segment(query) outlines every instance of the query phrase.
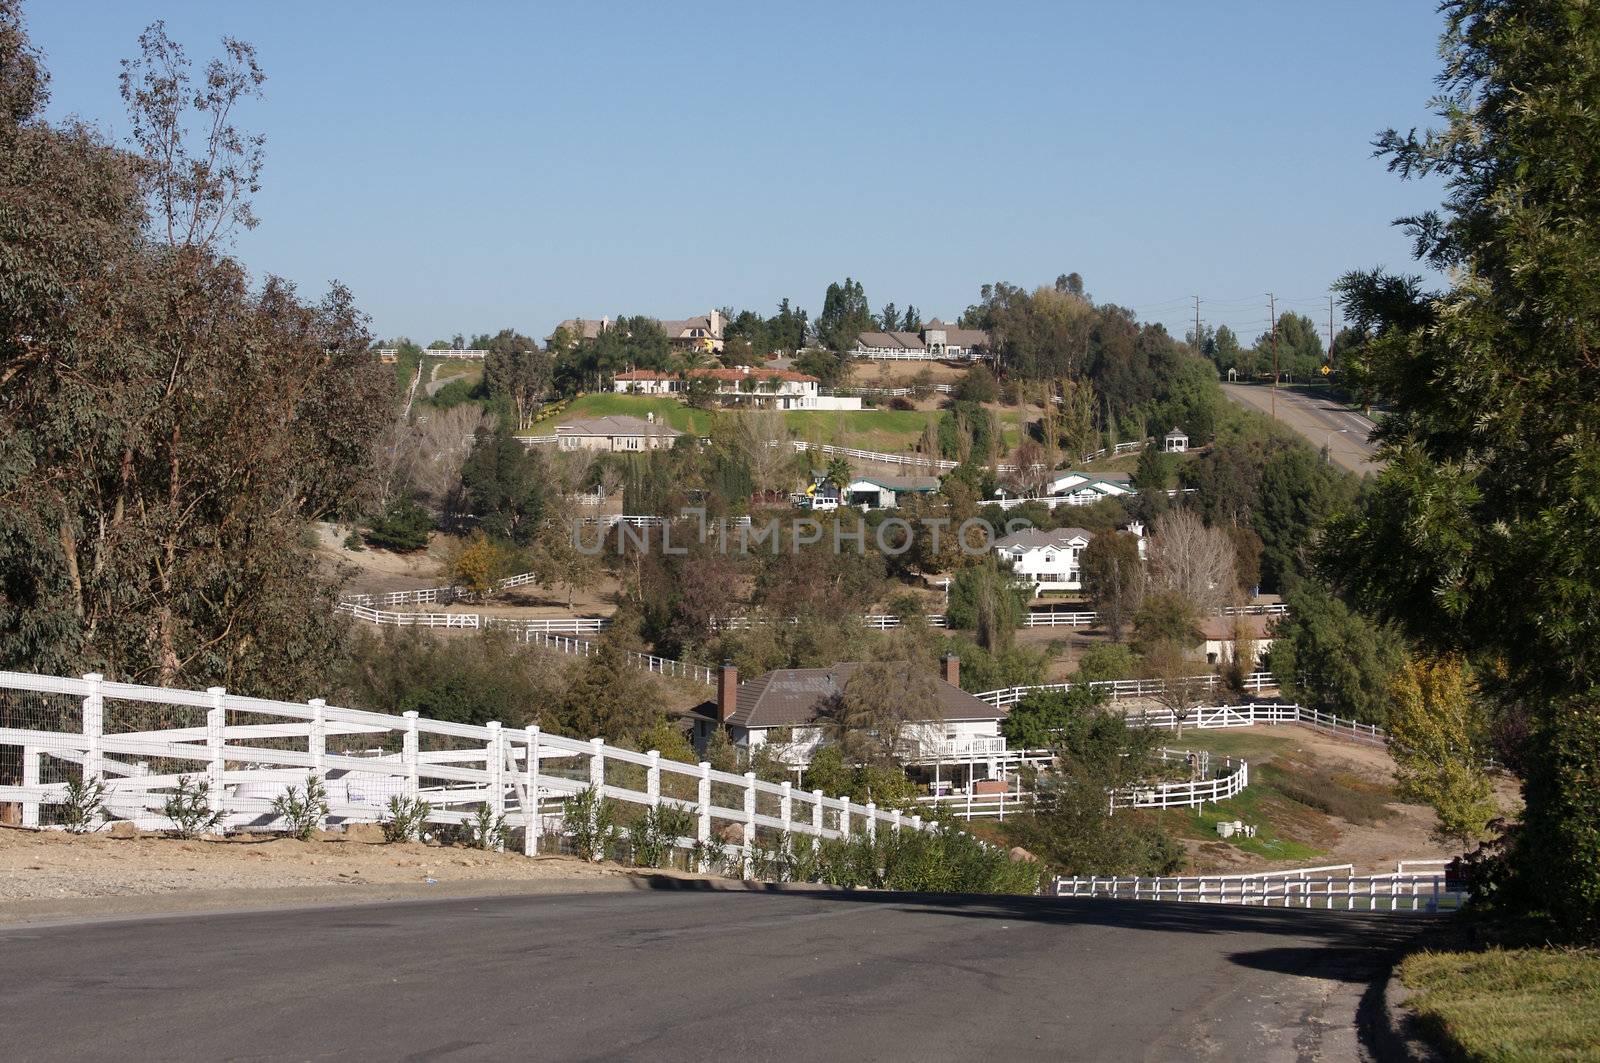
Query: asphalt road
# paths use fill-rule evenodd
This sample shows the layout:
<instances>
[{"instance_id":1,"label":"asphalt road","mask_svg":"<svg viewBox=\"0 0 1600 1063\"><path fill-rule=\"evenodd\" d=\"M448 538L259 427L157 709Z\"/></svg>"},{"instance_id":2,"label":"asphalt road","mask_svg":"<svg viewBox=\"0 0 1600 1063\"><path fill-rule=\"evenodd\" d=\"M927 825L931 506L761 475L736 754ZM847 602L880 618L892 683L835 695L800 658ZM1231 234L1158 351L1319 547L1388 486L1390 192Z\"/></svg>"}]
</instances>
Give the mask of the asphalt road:
<instances>
[{"instance_id":1,"label":"asphalt road","mask_svg":"<svg viewBox=\"0 0 1600 1063\"><path fill-rule=\"evenodd\" d=\"M1383 463L1372 460L1377 448L1366 440L1375 425L1371 419L1351 410L1318 389L1280 388L1276 395L1277 418L1319 448L1327 447L1335 464L1358 474L1380 471ZM1271 413L1274 401L1271 385L1223 383L1223 391L1233 401L1264 413Z\"/></svg>"},{"instance_id":2,"label":"asphalt road","mask_svg":"<svg viewBox=\"0 0 1600 1063\"><path fill-rule=\"evenodd\" d=\"M946 1060L1075 1059L1359 1059L1356 1011L1398 942L1421 925L1417 918L1125 902L661 890L645 892L459 900L0 929L0 1056L17 1060L354 1059Z\"/></svg>"}]
</instances>

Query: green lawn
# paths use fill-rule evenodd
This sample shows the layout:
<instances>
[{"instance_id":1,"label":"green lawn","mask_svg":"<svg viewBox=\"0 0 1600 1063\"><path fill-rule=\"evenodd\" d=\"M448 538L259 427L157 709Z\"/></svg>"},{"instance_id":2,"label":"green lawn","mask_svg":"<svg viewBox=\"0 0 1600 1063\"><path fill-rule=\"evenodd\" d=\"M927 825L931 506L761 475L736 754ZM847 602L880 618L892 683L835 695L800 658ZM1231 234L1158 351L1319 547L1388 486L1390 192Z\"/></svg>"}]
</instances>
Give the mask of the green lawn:
<instances>
[{"instance_id":1,"label":"green lawn","mask_svg":"<svg viewBox=\"0 0 1600 1063\"><path fill-rule=\"evenodd\" d=\"M482 379L485 365L481 361L466 359L434 359L427 360L431 363L437 363L437 368L432 369L432 381L447 381L459 378L475 385Z\"/></svg>"},{"instance_id":2,"label":"green lawn","mask_svg":"<svg viewBox=\"0 0 1600 1063\"><path fill-rule=\"evenodd\" d=\"M676 429L702 436L709 433L714 411L693 409L684 405L674 398L603 393L583 395L573 401L556 415L536 423L529 431L534 434L547 434L554 430L554 424L575 419L622 415L644 418L647 413L654 413L657 419Z\"/></svg>"},{"instance_id":3,"label":"green lawn","mask_svg":"<svg viewBox=\"0 0 1600 1063\"><path fill-rule=\"evenodd\" d=\"M1478 1060L1600 1060L1600 954L1592 950L1522 949L1493 949L1478 951L1424 951L1408 956L1398 969L1402 982L1420 993L1409 1002L1425 1031L1454 1058Z\"/></svg>"},{"instance_id":4,"label":"green lawn","mask_svg":"<svg viewBox=\"0 0 1600 1063\"><path fill-rule=\"evenodd\" d=\"M939 411L872 409L857 411L792 411L785 414L785 421L795 438L814 440L819 443L892 453L902 453L912 449L920 439L926 426L937 423Z\"/></svg>"}]
</instances>

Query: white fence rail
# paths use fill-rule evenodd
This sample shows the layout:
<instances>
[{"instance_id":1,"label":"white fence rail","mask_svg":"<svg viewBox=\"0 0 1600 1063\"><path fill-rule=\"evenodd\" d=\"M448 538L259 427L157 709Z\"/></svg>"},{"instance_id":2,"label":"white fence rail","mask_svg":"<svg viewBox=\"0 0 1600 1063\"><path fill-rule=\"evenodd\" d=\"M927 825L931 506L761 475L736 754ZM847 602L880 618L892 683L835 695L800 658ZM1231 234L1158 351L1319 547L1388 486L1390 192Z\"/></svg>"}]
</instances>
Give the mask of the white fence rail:
<instances>
[{"instance_id":1,"label":"white fence rail","mask_svg":"<svg viewBox=\"0 0 1600 1063\"><path fill-rule=\"evenodd\" d=\"M1090 688L1107 693L1113 701L1126 698L1155 696L1165 691L1166 681L1158 679L1094 680L1087 684ZM997 708L1012 707L1034 692L1064 692L1085 684L1057 683L1019 686L981 692L974 695ZM1246 690L1257 692L1277 687L1276 679L1271 672L1256 672L1247 677L1244 685ZM1220 689L1221 679L1215 674L1188 677L1184 682L1192 684L1196 692L1212 693Z\"/></svg>"},{"instance_id":2,"label":"white fence rail","mask_svg":"<svg viewBox=\"0 0 1600 1063\"><path fill-rule=\"evenodd\" d=\"M1058 877L1053 885L1056 897L1064 897L1246 905L1324 910L1438 913L1460 909L1469 897L1438 872L1355 875L1350 864L1336 867L1299 869L1258 875L1163 877Z\"/></svg>"},{"instance_id":3,"label":"white fence rail","mask_svg":"<svg viewBox=\"0 0 1600 1063\"><path fill-rule=\"evenodd\" d=\"M1249 765L1241 760L1230 772L1218 778L1185 782L1139 785L1109 795L1109 810L1133 808L1192 808L1233 798L1249 785ZM973 793L927 795L917 798L920 804L942 808L958 819L995 818L1003 820L1007 814L1015 815L1029 810L1035 794L1023 790L1019 788L991 794Z\"/></svg>"},{"instance_id":4,"label":"white fence rail","mask_svg":"<svg viewBox=\"0 0 1600 1063\"><path fill-rule=\"evenodd\" d=\"M641 806L671 805L694 814L695 837L676 839L679 848L737 835L747 873L753 847L761 835L825 838L926 827L919 814L911 816L756 778L713 770L709 763L687 764L607 745L544 734L536 725L513 731L493 722L478 726L328 706L318 699L304 704L234 696L217 687L198 692L109 682L94 674L77 679L0 671L0 805L20 806L23 824L50 826L67 796L68 779L103 780L111 815L154 830L172 827L162 808L181 778L204 780L220 826L231 829L281 828L272 800L312 776L322 779L329 795L328 824L381 821L391 797L426 800L432 824L465 824L482 805L520 833L523 853L536 854L548 832L564 830L562 801L592 786L614 801Z\"/></svg>"}]
</instances>

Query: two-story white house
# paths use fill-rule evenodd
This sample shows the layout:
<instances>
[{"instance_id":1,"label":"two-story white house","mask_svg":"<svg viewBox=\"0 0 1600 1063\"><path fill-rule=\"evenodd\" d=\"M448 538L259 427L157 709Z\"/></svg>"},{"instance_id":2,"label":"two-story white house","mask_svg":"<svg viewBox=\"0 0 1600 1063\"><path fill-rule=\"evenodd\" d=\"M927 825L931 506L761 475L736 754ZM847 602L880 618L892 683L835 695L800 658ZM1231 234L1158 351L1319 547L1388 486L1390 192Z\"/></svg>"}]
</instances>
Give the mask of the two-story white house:
<instances>
[{"instance_id":1,"label":"two-story white house","mask_svg":"<svg viewBox=\"0 0 1600 1063\"><path fill-rule=\"evenodd\" d=\"M1043 530L1029 528L1008 535L994 543L994 551L1002 561L1008 562L1016 575L1034 585L1036 595L1048 591L1080 591L1082 587L1080 557L1094 535L1083 528L1066 528Z\"/></svg>"}]
</instances>

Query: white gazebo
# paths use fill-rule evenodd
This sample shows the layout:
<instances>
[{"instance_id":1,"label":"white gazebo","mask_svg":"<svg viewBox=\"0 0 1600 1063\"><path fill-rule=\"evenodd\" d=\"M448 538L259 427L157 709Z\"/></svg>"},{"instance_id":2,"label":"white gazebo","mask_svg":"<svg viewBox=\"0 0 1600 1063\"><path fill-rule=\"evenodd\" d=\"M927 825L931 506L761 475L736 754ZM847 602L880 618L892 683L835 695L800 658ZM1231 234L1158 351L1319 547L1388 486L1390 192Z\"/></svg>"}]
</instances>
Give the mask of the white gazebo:
<instances>
[{"instance_id":1,"label":"white gazebo","mask_svg":"<svg viewBox=\"0 0 1600 1063\"><path fill-rule=\"evenodd\" d=\"M1178 453L1185 452L1189 445L1189 437L1178 427L1174 427L1164 436L1164 451L1170 453Z\"/></svg>"}]
</instances>

